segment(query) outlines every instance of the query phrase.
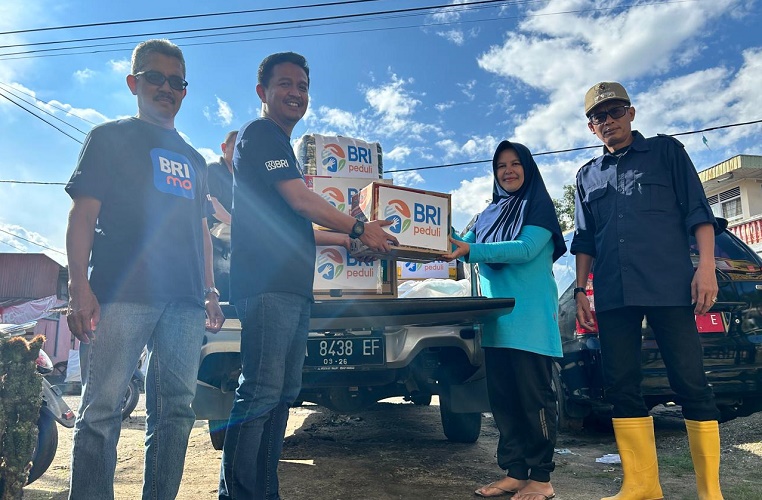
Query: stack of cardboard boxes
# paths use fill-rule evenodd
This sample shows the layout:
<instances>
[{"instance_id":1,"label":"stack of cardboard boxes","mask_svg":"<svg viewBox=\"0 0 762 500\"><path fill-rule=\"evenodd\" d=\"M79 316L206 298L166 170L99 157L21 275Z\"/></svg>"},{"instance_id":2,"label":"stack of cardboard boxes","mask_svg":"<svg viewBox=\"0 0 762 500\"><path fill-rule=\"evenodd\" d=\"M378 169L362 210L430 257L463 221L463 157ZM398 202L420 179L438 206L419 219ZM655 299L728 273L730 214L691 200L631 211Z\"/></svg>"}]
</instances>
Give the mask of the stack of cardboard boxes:
<instances>
[{"instance_id":1,"label":"stack of cardboard boxes","mask_svg":"<svg viewBox=\"0 0 762 500\"><path fill-rule=\"evenodd\" d=\"M305 171L305 180L308 187L343 212L365 221L383 219L393 221L386 230L398 239L399 243L390 254L373 254L358 240L353 240L350 252L339 246L317 247L314 292L317 300L333 297L397 297L397 258L419 262L430 262L449 251L450 195L395 186L383 178L382 154L380 145L346 137L313 134L302 136L295 145L296 154ZM365 262L368 257L377 258L372 262Z\"/></svg>"}]
</instances>

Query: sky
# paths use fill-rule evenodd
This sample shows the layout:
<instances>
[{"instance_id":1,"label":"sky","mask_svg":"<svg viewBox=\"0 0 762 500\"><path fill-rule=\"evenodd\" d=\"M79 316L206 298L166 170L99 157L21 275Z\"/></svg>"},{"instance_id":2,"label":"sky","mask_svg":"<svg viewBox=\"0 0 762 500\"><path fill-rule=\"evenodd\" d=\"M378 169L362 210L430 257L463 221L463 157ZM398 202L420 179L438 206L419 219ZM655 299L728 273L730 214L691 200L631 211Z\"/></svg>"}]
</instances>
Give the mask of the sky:
<instances>
[{"instance_id":1,"label":"sky","mask_svg":"<svg viewBox=\"0 0 762 500\"><path fill-rule=\"evenodd\" d=\"M305 134L342 135L381 143L386 174L396 184L452 194L452 225L460 230L491 198L491 157L503 138L525 144L534 154L551 196L558 199L581 165L600 153L599 148L563 153L556 151L600 144L588 128L583 108L584 92L598 81L619 81L627 88L636 112L634 127L647 136L695 131L762 119L762 0L572 0L479 2L475 0L380 0L314 7L316 0L177 2L66 0L8 0L0 3L0 252L43 252L64 265L66 220L71 201L62 188L74 169L85 133L95 124L136 114L136 102L125 84L132 49L141 40L166 37L182 47L187 67L188 92L174 125L209 161L218 157L225 134L258 117L262 108L254 90L258 65L270 52L302 52L311 67L310 108L291 136L294 140ZM699 172L738 154L762 154L762 123L679 136ZM177 17L267 8L282 10L187 18ZM165 20L75 28L70 26L158 18ZM36 118L7 99L27 106L59 129ZM423 167L473 162L444 168ZM389 12L426 7L434 9Z\"/></svg>"}]
</instances>

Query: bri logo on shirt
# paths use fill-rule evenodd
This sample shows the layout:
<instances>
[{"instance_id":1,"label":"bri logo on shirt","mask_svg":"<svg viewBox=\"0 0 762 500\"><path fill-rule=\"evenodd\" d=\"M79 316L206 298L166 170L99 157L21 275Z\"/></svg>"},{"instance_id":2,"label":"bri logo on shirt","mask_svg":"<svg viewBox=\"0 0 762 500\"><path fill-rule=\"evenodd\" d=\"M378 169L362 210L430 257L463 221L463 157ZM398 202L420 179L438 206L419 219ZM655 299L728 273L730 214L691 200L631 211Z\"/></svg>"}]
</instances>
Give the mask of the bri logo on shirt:
<instances>
[{"instance_id":1,"label":"bri logo on shirt","mask_svg":"<svg viewBox=\"0 0 762 500\"><path fill-rule=\"evenodd\" d=\"M196 172L191 163L184 155L175 152L160 148L153 148L150 153L153 165L154 177L154 184L157 190L164 193L189 199L195 199L194 187L196 183Z\"/></svg>"}]
</instances>

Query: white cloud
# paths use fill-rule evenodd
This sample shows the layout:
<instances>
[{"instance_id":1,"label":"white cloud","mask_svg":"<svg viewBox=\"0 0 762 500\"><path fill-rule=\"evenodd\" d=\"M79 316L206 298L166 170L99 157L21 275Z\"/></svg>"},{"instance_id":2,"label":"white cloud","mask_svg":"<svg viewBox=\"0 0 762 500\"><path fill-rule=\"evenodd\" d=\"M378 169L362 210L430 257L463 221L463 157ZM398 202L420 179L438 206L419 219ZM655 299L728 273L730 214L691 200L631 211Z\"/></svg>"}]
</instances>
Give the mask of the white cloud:
<instances>
[{"instance_id":1,"label":"white cloud","mask_svg":"<svg viewBox=\"0 0 762 500\"><path fill-rule=\"evenodd\" d=\"M395 172L391 173L395 185L403 186L408 187L415 187L413 186L424 184L425 180L418 172L414 171L409 171L405 172Z\"/></svg>"},{"instance_id":2,"label":"white cloud","mask_svg":"<svg viewBox=\"0 0 762 500\"><path fill-rule=\"evenodd\" d=\"M91 78L97 74L96 72L88 68L83 69L75 71L73 75L74 79L80 83L84 83Z\"/></svg>"},{"instance_id":3,"label":"white cloud","mask_svg":"<svg viewBox=\"0 0 762 500\"><path fill-rule=\"evenodd\" d=\"M232 123L234 115L232 109L228 103L217 96L215 96L217 103L217 108L213 113L208 106L203 109L203 114L209 121L226 127Z\"/></svg>"},{"instance_id":4,"label":"white cloud","mask_svg":"<svg viewBox=\"0 0 762 500\"><path fill-rule=\"evenodd\" d=\"M462 30L456 29L444 31L438 31L437 34L443 38L459 46L463 45L465 41L465 36Z\"/></svg>"},{"instance_id":5,"label":"white cloud","mask_svg":"<svg viewBox=\"0 0 762 500\"><path fill-rule=\"evenodd\" d=\"M471 80L465 83L458 83L457 85L461 90L464 95L470 100L473 101L475 97L474 89L476 85L476 80Z\"/></svg>"},{"instance_id":6,"label":"white cloud","mask_svg":"<svg viewBox=\"0 0 762 500\"><path fill-rule=\"evenodd\" d=\"M435 143L443 152L444 159L448 161L457 158L491 158L493 153L500 141L491 135L481 137L474 136L461 145L450 139L441 140Z\"/></svg>"},{"instance_id":7,"label":"white cloud","mask_svg":"<svg viewBox=\"0 0 762 500\"><path fill-rule=\"evenodd\" d=\"M455 101L451 100L446 102L434 104L436 105L434 106L437 111L442 112L447 110L451 108L455 105Z\"/></svg>"},{"instance_id":8,"label":"white cloud","mask_svg":"<svg viewBox=\"0 0 762 500\"><path fill-rule=\"evenodd\" d=\"M605 10L598 10L600 3L590 0L550 0L540 9L530 10L516 31L509 32L503 45L493 46L478 58L478 64L487 71L503 77L514 84L527 85L540 101L524 115L513 114L516 138L535 147L563 148L591 141L592 137L586 127L582 107L583 95L591 85L602 80L615 80L623 82L633 94L648 97L650 89L643 88L647 79L663 75L696 59L703 49L702 38L710 33L713 22L741 4L744 0L718 0L714 2L645 4L622 8L631 5L621 0L607 2ZM653 113L663 112L662 105L648 98L648 105ZM670 127L668 114L662 113L659 132ZM552 15L557 12L580 11L576 14ZM705 104L697 100L692 107L697 108Z\"/></svg>"},{"instance_id":9,"label":"white cloud","mask_svg":"<svg viewBox=\"0 0 762 500\"><path fill-rule=\"evenodd\" d=\"M404 146L397 146L390 151L382 153L385 159L396 161L401 161L408 157L412 152L411 148Z\"/></svg>"},{"instance_id":10,"label":"white cloud","mask_svg":"<svg viewBox=\"0 0 762 500\"><path fill-rule=\"evenodd\" d=\"M491 174L475 177L469 180L463 180L457 189L450 191L452 198L452 210L453 226L459 230L465 227L472 217L484 210L492 197L492 192L493 178Z\"/></svg>"},{"instance_id":11,"label":"white cloud","mask_svg":"<svg viewBox=\"0 0 762 500\"><path fill-rule=\"evenodd\" d=\"M113 60L113 59L108 62L112 72L122 75L128 74L131 70L131 63L129 59L125 59Z\"/></svg>"},{"instance_id":12,"label":"white cloud","mask_svg":"<svg viewBox=\"0 0 762 500\"><path fill-rule=\"evenodd\" d=\"M65 252L65 248L56 248L47 238L36 232L29 230L22 226L15 224L7 224L0 221L0 242L3 248L0 252L39 253L44 253L60 264L65 265L66 261Z\"/></svg>"},{"instance_id":13,"label":"white cloud","mask_svg":"<svg viewBox=\"0 0 762 500\"><path fill-rule=\"evenodd\" d=\"M207 163L215 162L219 160L221 154L210 148L203 147L195 148L204 158Z\"/></svg>"}]
</instances>

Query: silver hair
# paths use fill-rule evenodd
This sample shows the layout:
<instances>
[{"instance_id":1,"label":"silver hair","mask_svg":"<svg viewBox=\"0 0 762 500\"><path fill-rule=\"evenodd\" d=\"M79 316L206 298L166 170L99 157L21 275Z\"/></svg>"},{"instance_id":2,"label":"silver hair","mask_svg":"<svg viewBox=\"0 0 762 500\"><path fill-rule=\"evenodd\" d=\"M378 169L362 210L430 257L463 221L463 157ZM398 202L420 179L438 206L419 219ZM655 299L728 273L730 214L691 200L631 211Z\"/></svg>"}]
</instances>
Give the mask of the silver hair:
<instances>
[{"instance_id":1,"label":"silver hair","mask_svg":"<svg viewBox=\"0 0 762 500\"><path fill-rule=\"evenodd\" d=\"M148 62L149 57L151 53L158 53L169 57L173 57L179 60L181 64L183 73L183 77L185 77L186 71L184 56L180 48L168 40L164 39L151 39L140 43L136 46L132 54L131 65L131 70L132 74L136 74L144 68Z\"/></svg>"}]
</instances>

